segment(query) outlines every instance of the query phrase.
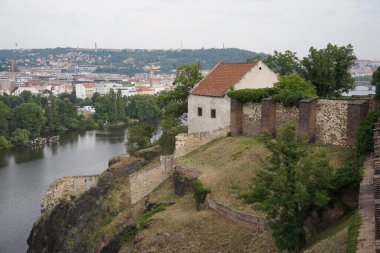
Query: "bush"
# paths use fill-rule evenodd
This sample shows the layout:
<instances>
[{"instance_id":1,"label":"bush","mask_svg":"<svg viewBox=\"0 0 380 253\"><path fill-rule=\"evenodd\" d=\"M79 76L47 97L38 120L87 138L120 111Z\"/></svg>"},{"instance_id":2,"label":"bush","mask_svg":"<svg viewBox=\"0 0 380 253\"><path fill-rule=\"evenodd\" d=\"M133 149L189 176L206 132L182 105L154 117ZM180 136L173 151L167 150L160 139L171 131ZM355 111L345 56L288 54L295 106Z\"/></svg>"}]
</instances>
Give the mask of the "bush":
<instances>
[{"instance_id":1,"label":"bush","mask_svg":"<svg viewBox=\"0 0 380 253\"><path fill-rule=\"evenodd\" d=\"M331 184L333 187L333 191L335 194L339 194L344 192L346 190L351 187L355 187L359 186L361 181L362 181L363 175L363 170L362 165L361 167L362 162L350 162L345 166L337 170L332 179Z\"/></svg>"},{"instance_id":2,"label":"bush","mask_svg":"<svg viewBox=\"0 0 380 253\"><path fill-rule=\"evenodd\" d=\"M10 147L10 143L9 142L4 136L0 136L0 149L5 148L6 148Z\"/></svg>"},{"instance_id":3,"label":"bush","mask_svg":"<svg viewBox=\"0 0 380 253\"><path fill-rule=\"evenodd\" d=\"M194 197L196 202L196 206L199 211L201 204L203 204L208 193L211 193L211 189L209 188L205 188L202 183L199 179L196 179L193 184L194 192Z\"/></svg>"},{"instance_id":4,"label":"bush","mask_svg":"<svg viewBox=\"0 0 380 253\"><path fill-rule=\"evenodd\" d=\"M141 218L139 220L139 229L140 231L144 229L148 220L152 217L157 213L165 210L166 208L167 207L163 204L161 204L147 212L145 212Z\"/></svg>"},{"instance_id":5,"label":"bush","mask_svg":"<svg viewBox=\"0 0 380 253\"><path fill-rule=\"evenodd\" d=\"M373 132L374 124L377 122L379 114L375 111L370 111L366 117L360 124L356 131L356 151L359 156L363 156L373 152L373 148L374 144L373 139Z\"/></svg>"},{"instance_id":6,"label":"bush","mask_svg":"<svg viewBox=\"0 0 380 253\"><path fill-rule=\"evenodd\" d=\"M255 102L253 103L260 102L264 98L272 96L275 92L275 88L261 88L259 89L249 89L233 90L228 92L227 95L233 99L238 100L236 101L244 103L249 102Z\"/></svg>"},{"instance_id":7,"label":"bush","mask_svg":"<svg viewBox=\"0 0 380 253\"><path fill-rule=\"evenodd\" d=\"M18 145L25 145L27 144L30 133L28 130L22 129L17 129L13 132L11 140L13 144Z\"/></svg>"},{"instance_id":8,"label":"bush","mask_svg":"<svg viewBox=\"0 0 380 253\"><path fill-rule=\"evenodd\" d=\"M150 144L150 139L152 138L154 131L153 127L146 125L133 125L128 128L127 139L126 147L129 154L132 155L137 151L148 147L151 143Z\"/></svg>"}]
</instances>

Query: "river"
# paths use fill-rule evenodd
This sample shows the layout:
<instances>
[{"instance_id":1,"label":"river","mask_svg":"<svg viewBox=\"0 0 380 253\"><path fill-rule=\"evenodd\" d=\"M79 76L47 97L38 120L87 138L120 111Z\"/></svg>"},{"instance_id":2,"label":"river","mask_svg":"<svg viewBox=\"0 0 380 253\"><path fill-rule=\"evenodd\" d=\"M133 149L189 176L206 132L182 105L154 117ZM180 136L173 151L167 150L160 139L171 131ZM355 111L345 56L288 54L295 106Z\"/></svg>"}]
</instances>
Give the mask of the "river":
<instances>
[{"instance_id":1,"label":"river","mask_svg":"<svg viewBox=\"0 0 380 253\"><path fill-rule=\"evenodd\" d=\"M60 143L50 144L40 148L34 148L22 147L4 151L0 151L0 253L18 253L26 252L27 248L27 239L34 223L40 215L40 199L54 180L62 176L99 174L107 168L108 160L114 156L127 152L124 145L127 128L110 128L110 129L86 131L81 132L73 131L60 134L61 139Z\"/></svg>"}]
</instances>

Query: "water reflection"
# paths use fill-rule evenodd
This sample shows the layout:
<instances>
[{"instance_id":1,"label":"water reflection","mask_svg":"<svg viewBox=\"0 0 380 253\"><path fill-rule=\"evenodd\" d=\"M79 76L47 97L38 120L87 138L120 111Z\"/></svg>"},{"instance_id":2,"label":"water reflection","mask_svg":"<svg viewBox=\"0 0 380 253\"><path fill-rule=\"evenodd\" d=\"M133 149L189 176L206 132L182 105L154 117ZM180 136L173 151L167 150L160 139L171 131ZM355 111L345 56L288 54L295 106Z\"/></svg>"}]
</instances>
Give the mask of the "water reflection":
<instances>
[{"instance_id":1,"label":"water reflection","mask_svg":"<svg viewBox=\"0 0 380 253\"><path fill-rule=\"evenodd\" d=\"M35 146L33 147L24 147L16 148L12 153L13 156L16 164L20 164L36 160L43 159L44 157L44 146Z\"/></svg>"}]
</instances>

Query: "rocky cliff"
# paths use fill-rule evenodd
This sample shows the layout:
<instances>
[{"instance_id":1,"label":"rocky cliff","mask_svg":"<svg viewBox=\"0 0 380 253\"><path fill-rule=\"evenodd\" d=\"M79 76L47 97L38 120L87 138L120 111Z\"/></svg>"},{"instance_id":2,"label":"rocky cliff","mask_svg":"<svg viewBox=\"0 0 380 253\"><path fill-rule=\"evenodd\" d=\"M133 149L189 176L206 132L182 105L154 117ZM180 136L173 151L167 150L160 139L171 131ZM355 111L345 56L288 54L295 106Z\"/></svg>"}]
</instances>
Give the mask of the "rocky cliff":
<instances>
[{"instance_id":1,"label":"rocky cliff","mask_svg":"<svg viewBox=\"0 0 380 253\"><path fill-rule=\"evenodd\" d=\"M141 215L144 209L144 204L140 202L131 207L130 194L130 189L128 177L133 172L147 164L159 155L159 149L155 147L150 149L145 150L138 152L133 158L127 155L117 156L110 160L108 169L100 175L97 184L77 198L72 200L61 200L50 212L44 213L34 225L27 242L29 246L28 253L61 252L117 252L121 246L129 243L137 232L136 223L137 218Z\"/></svg>"}]
</instances>

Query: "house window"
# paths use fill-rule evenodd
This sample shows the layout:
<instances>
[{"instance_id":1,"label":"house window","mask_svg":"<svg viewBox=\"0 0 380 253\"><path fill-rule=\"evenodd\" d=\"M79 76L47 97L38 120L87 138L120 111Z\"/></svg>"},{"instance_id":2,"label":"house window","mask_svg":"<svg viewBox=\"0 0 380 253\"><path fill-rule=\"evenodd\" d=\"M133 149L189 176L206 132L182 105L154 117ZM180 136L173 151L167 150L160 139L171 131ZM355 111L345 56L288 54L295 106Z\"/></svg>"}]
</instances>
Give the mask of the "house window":
<instances>
[{"instance_id":1,"label":"house window","mask_svg":"<svg viewBox=\"0 0 380 253\"><path fill-rule=\"evenodd\" d=\"M216 110L215 109L211 109L211 118L216 118Z\"/></svg>"},{"instance_id":2,"label":"house window","mask_svg":"<svg viewBox=\"0 0 380 253\"><path fill-rule=\"evenodd\" d=\"M259 70L263 69L261 68L263 67L259 67Z\"/></svg>"},{"instance_id":3,"label":"house window","mask_svg":"<svg viewBox=\"0 0 380 253\"><path fill-rule=\"evenodd\" d=\"M198 107L198 116L202 116L202 108L200 107Z\"/></svg>"}]
</instances>

